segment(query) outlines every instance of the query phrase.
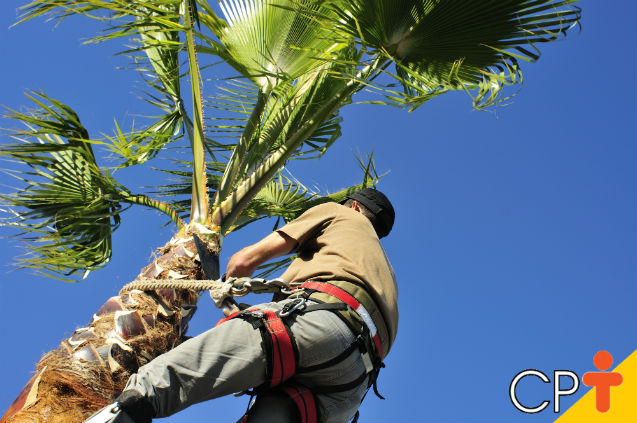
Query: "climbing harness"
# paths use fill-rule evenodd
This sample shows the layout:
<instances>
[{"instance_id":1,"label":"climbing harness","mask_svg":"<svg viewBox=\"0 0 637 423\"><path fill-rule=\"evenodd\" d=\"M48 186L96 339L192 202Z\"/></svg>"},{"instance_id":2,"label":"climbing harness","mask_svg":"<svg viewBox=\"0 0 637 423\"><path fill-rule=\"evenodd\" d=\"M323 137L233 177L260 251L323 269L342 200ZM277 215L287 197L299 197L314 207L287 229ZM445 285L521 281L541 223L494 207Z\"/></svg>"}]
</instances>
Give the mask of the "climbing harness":
<instances>
[{"instance_id":1,"label":"climbing harness","mask_svg":"<svg viewBox=\"0 0 637 423\"><path fill-rule=\"evenodd\" d=\"M252 324L255 329L259 329L262 337L267 366L265 383L251 392L252 396L266 389L277 388L289 395L298 408L303 422L317 422L316 394L327 394L351 390L367 380L368 388L372 386L376 395L383 399L377 388L377 380L380 370L385 365L381 362L388 349L388 338L386 326L374 301L363 287L353 283L344 281L288 283L281 279L241 278L228 277L216 280L137 280L122 288L122 292L136 289L143 290L152 290L165 288L190 289L197 291L208 290L216 306L220 308L228 304L229 300L252 293L281 293L292 299L278 312L251 307L242 310L238 310L217 322L217 326L231 319L240 318ZM339 355L317 365L302 367L298 365L298 352L295 340L286 321L291 315L311 312L317 310L329 310L337 314L355 336L355 340ZM346 359L355 350L359 351L366 370L357 379L345 384L308 388L284 382L296 374L314 371L331 367Z\"/></svg>"},{"instance_id":2,"label":"climbing harness","mask_svg":"<svg viewBox=\"0 0 637 423\"><path fill-rule=\"evenodd\" d=\"M377 378L382 367L383 346L386 341L381 340L379 327L384 328L384 322L378 320L378 311L372 300L363 288L351 283L339 281L323 282L309 281L284 288L290 293L291 301L287 302L279 312L261 310L255 307L236 312L218 322L217 326L231 319L240 318L247 321L260 330L263 342L267 366L265 384L249 393L253 396L263 390L277 387L290 396L299 409L303 422L310 422L303 416L311 416L316 407L314 395L342 392L355 388L367 380L368 387L372 387L376 395L383 399L377 388ZM294 338L286 321L293 313L303 314L316 310L329 310L338 314L356 336L354 341L337 356L316 365L304 367L298 365L298 352ZM354 380L344 384L314 387L310 390L304 387L302 391L298 391L285 382L294 375L328 368L337 364L346 359L355 349L359 351L365 367L364 372ZM347 292L355 292L359 299Z\"/></svg>"}]
</instances>

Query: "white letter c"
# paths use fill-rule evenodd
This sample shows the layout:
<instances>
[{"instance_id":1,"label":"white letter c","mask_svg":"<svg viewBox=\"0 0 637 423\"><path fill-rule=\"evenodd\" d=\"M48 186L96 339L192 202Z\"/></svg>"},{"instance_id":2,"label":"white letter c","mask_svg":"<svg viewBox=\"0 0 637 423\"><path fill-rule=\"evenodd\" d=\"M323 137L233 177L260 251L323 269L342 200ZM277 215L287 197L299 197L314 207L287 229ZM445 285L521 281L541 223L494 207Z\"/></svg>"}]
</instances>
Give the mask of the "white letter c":
<instances>
[{"instance_id":1,"label":"white letter c","mask_svg":"<svg viewBox=\"0 0 637 423\"><path fill-rule=\"evenodd\" d=\"M549 405L550 401L544 401L538 406L534 408L528 408L522 405L518 400L516 394L516 387L519 381L524 377L530 375L536 376L540 378L544 383L550 383L550 379L543 373L537 370L531 369L527 369L517 374L511 383L509 391L510 398L513 404L518 410L531 414L540 412L546 408Z\"/></svg>"}]
</instances>

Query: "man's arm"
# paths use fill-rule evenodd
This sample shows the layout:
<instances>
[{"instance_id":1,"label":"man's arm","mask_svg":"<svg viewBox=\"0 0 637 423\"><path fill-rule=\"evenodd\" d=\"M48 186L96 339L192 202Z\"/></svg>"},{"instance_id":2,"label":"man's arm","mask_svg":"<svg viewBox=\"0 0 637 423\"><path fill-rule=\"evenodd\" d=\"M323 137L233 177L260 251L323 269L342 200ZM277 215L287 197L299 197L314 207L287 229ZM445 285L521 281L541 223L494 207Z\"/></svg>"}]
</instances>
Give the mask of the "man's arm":
<instances>
[{"instance_id":1,"label":"man's arm","mask_svg":"<svg viewBox=\"0 0 637 423\"><path fill-rule=\"evenodd\" d=\"M258 242L242 249L233 255L229 260L226 271L226 275L230 277L244 277L251 276L255 269L261 264L271 259L290 253L296 246L296 241L291 237L280 232L275 231Z\"/></svg>"}]
</instances>

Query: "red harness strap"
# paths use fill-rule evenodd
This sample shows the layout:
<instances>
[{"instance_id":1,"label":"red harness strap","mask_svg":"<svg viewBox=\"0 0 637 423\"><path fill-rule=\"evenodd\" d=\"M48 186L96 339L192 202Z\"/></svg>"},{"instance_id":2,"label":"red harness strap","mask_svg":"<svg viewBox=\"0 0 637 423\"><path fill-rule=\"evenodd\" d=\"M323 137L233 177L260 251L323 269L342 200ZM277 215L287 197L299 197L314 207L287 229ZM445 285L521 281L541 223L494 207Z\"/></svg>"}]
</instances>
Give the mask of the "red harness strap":
<instances>
[{"instance_id":1,"label":"red harness strap","mask_svg":"<svg viewBox=\"0 0 637 423\"><path fill-rule=\"evenodd\" d=\"M301 288L306 288L325 293L331 295L350 306L355 311L360 315L370 332L370 334L374 343L378 357L382 357L382 348L380 338L375 325L368 312L362 304L346 291L332 284L321 282L310 281L301 284Z\"/></svg>"},{"instance_id":2,"label":"red harness strap","mask_svg":"<svg viewBox=\"0 0 637 423\"><path fill-rule=\"evenodd\" d=\"M301 418L301 423L316 423L318 419L317 416L317 409L314 394L307 388L301 385L293 384L287 384L280 389L285 392L295 403L299 411Z\"/></svg>"},{"instance_id":3,"label":"red harness strap","mask_svg":"<svg viewBox=\"0 0 637 423\"><path fill-rule=\"evenodd\" d=\"M296 359L294 347L294 342L284 323L278 315L273 311L267 310L263 311L256 308L252 308L241 312L236 312L227 317L220 320L215 326L217 326L231 319L238 317L250 321L259 323L255 326L260 328L261 332L266 348L270 347L270 354L268 354L270 361L270 376L269 387L274 387L280 384L294 375L296 371Z\"/></svg>"},{"instance_id":4,"label":"red harness strap","mask_svg":"<svg viewBox=\"0 0 637 423\"><path fill-rule=\"evenodd\" d=\"M296 361L294 351L293 342L283 322L275 312L271 311L263 311L263 318L265 327L272 340L272 371L270 387L277 386L287 379L293 376L296 370Z\"/></svg>"},{"instance_id":5,"label":"red harness strap","mask_svg":"<svg viewBox=\"0 0 637 423\"><path fill-rule=\"evenodd\" d=\"M219 320L215 325L215 327L218 326L223 323L238 316L241 312L242 311L238 311L234 313L233 313L226 317Z\"/></svg>"}]
</instances>

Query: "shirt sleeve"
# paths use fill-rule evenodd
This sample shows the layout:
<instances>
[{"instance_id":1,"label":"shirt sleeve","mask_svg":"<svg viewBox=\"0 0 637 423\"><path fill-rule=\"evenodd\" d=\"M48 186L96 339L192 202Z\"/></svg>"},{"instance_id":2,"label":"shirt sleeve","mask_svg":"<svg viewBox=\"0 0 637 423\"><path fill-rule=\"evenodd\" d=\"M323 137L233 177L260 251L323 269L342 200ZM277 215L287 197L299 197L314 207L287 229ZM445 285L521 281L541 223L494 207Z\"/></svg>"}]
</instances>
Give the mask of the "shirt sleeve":
<instances>
[{"instance_id":1,"label":"shirt sleeve","mask_svg":"<svg viewBox=\"0 0 637 423\"><path fill-rule=\"evenodd\" d=\"M324 203L307 210L300 216L276 231L282 233L292 238L297 241L297 246L296 250L302 249L305 243L322 231L324 227L328 222L333 213L330 209L337 203Z\"/></svg>"}]
</instances>

